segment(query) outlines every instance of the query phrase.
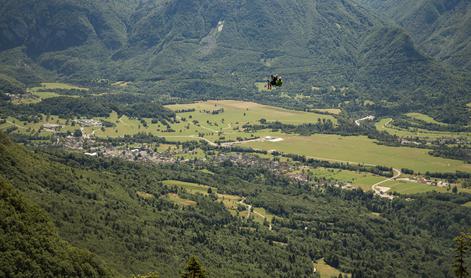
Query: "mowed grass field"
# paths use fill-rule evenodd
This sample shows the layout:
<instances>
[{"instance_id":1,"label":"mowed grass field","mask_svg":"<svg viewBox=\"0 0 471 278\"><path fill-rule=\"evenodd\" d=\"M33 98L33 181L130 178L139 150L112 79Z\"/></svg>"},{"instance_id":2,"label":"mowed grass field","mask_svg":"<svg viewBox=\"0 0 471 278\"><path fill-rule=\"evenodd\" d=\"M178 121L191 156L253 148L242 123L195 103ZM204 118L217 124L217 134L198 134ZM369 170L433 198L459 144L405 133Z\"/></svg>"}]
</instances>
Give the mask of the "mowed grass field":
<instances>
[{"instance_id":1,"label":"mowed grass field","mask_svg":"<svg viewBox=\"0 0 471 278\"><path fill-rule=\"evenodd\" d=\"M50 83L52 82L44 82L46 83L41 83L41 85L40 87L36 87L34 88L47 89L60 89L71 90L71 89L88 91L90 89L83 87L81 87L65 83L60 83L56 82Z\"/></svg>"},{"instance_id":2,"label":"mowed grass field","mask_svg":"<svg viewBox=\"0 0 471 278\"><path fill-rule=\"evenodd\" d=\"M312 175L316 177L321 178L330 179L352 184L353 186L361 188L365 191L370 191L372 185L381 181L386 178L380 176L374 175L370 173L363 173L345 170L333 169L328 169L320 167L321 168L316 168L311 170Z\"/></svg>"},{"instance_id":3,"label":"mowed grass field","mask_svg":"<svg viewBox=\"0 0 471 278\"><path fill-rule=\"evenodd\" d=\"M402 194L413 194L424 193L433 191L440 192L447 192L447 189L445 187L441 187L412 182L406 181L397 180L395 181L391 181L381 184L381 186L387 187L391 188L390 192L396 192Z\"/></svg>"},{"instance_id":4,"label":"mowed grass field","mask_svg":"<svg viewBox=\"0 0 471 278\"><path fill-rule=\"evenodd\" d=\"M215 141L219 139L233 141L239 138L249 139L255 137L271 135L265 131L261 131L254 133L244 132L241 127L245 124L258 124L261 119L265 119L269 121L279 121L288 124L295 124L314 123L321 119L329 119L336 124L336 119L330 115L324 115L316 113L290 110L250 102L234 101L227 100L223 101L210 101L179 105L170 105L166 107L175 111L182 110L195 109L194 112L177 113L177 119L179 122L171 125L172 131L169 132L161 123L152 124L150 119L144 119L148 125L145 127L136 119L131 119L125 116L119 117L116 113L112 113L109 117L98 119L114 123L117 126L113 128L108 128L103 131L97 128L85 128L87 133L91 132L95 129L95 135L102 137L121 137L125 135L132 135L141 132L150 133L154 135L166 137L169 141L189 141L198 140L197 136L202 135L208 140ZM223 109L225 111L216 115L210 112Z\"/></svg>"},{"instance_id":5,"label":"mowed grass field","mask_svg":"<svg viewBox=\"0 0 471 278\"><path fill-rule=\"evenodd\" d=\"M448 124L437 121L431 117L425 114L419 113L407 113L406 116L411 118L416 119L429 123L440 125L446 125Z\"/></svg>"},{"instance_id":6,"label":"mowed grass field","mask_svg":"<svg viewBox=\"0 0 471 278\"><path fill-rule=\"evenodd\" d=\"M471 172L471 165L457 160L446 159L432 156L428 154L429 150L423 149L404 147L392 147L375 144L375 141L370 139L365 136L348 136L328 135L321 134L310 136L283 136L284 141L278 142L253 142L243 145L259 149L268 150L275 150L290 153L299 154L314 158L325 160L366 164L380 165L398 168L408 168L423 173L427 171L436 172L451 172L460 171Z\"/></svg>"},{"instance_id":7,"label":"mowed grass field","mask_svg":"<svg viewBox=\"0 0 471 278\"><path fill-rule=\"evenodd\" d=\"M329 115L324 115L316 113L290 110L251 102L228 100L211 100L204 102L199 102L191 104L173 105L166 106L172 110L193 109L197 110L195 112L179 113L181 117L191 116L195 119L197 119L201 122L212 121L220 122L223 118L226 125L237 126L247 123L258 123L260 119L265 119L268 121L279 121L283 123L290 124L316 123L318 119L329 119L336 123L336 119ZM224 112L217 115L213 115L203 112L204 110L209 111L217 110L223 108Z\"/></svg>"},{"instance_id":8,"label":"mowed grass field","mask_svg":"<svg viewBox=\"0 0 471 278\"><path fill-rule=\"evenodd\" d=\"M342 110L340 109L335 108L332 108L328 109L314 109L315 112L328 113L328 114L337 115L341 114Z\"/></svg>"},{"instance_id":9,"label":"mowed grass field","mask_svg":"<svg viewBox=\"0 0 471 278\"><path fill-rule=\"evenodd\" d=\"M466 137L471 140L471 133L461 132L450 132L432 131L428 130L420 129L409 130L391 126L393 119L389 118L384 118L386 119L382 119L375 124L377 130L381 131L385 131L392 135L396 135L402 137L417 137L433 139L441 138L446 137L453 138L462 137Z\"/></svg>"},{"instance_id":10,"label":"mowed grass field","mask_svg":"<svg viewBox=\"0 0 471 278\"><path fill-rule=\"evenodd\" d=\"M433 191L440 192L452 192L447 190L447 187L430 185L415 182L411 181L403 180L397 179L399 180L394 180L381 184L381 186L387 187L391 188L391 192L396 192L402 194L416 194L429 192ZM471 188L464 188L460 185L457 185L459 192L471 193Z\"/></svg>"}]
</instances>

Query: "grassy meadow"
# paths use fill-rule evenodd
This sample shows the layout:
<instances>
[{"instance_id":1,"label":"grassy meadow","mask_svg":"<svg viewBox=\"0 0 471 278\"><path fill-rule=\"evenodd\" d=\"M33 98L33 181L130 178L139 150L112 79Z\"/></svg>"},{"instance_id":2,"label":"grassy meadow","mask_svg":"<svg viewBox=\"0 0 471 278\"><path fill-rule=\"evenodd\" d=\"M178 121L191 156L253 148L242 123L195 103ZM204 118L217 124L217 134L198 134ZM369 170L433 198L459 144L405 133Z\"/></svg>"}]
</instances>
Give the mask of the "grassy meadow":
<instances>
[{"instance_id":1,"label":"grassy meadow","mask_svg":"<svg viewBox=\"0 0 471 278\"><path fill-rule=\"evenodd\" d=\"M381 184L381 186L387 187L391 188L390 191L402 194L413 194L424 193L433 191L440 192L447 192L447 189L445 187L441 187L406 181L398 180L394 180L396 181L391 181Z\"/></svg>"},{"instance_id":2,"label":"grassy meadow","mask_svg":"<svg viewBox=\"0 0 471 278\"><path fill-rule=\"evenodd\" d=\"M471 138L471 134L466 132L453 132L437 131L433 131L422 129L404 129L392 126L391 124L393 120L392 118L386 118L382 119L375 124L377 130L382 131L388 132L389 134L396 135L402 137L416 137L432 139L442 138L447 137L451 138L464 137Z\"/></svg>"},{"instance_id":3,"label":"grassy meadow","mask_svg":"<svg viewBox=\"0 0 471 278\"><path fill-rule=\"evenodd\" d=\"M261 130L253 133L243 130L242 126L247 123L256 125L262 118L271 121L278 121L288 124L299 124L316 122L320 119L327 119L337 122L333 116L311 112L296 111L249 102L235 101L231 100L217 101L216 100L189 104L169 105L168 108L177 111L177 122L172 124L170 130L161 123L152 123L150 119L143 119L145 124L138 120L124 116L119 116L114 112L107 117L95 119L114 123L114 127L103 128L97 127L83 127L84 134L94 134L99 137L119 137L136 134L142 132L164 137L170 141L189 141L200 140L200 136L212 142L219 141L231 141L252 139L258 137L270 136L282 138L281 142L252 142L240 145L265 150L275 150L324 160L365 164L381 165L398 168L408 168L423 173L427 171L440 172L471 171L471 165L457 160L434 157L428 154L429 150L406 147L392 147L380 145L364 136L345 136L318 134L311 136L301 136L281 133L268 130ZM0 125L0 130L13 126L19 127L16 132L27 134L49 135L53 132L41 129L42 124L51 123L63 125L62 131L73 131L79 127L55 116L50 116L37 123L25 123L13 118L8 118L5 123ZM345 175L339 174L338 180L347 182L352 181L353 185L365 188L375 177L360 177L349 173ZM198 151L194 154L185 154L183 158L204 157L203 151ZM46 83L45 88L54 88L67 85L54 83ZM389 129L385 123L389 119L383 119L376 125ZM180 112L184 110L194 110L190 112ZM407 131L399 130L402 135Z\"/></svg>"},{"instance_id":4,"label":"grassy meadow","mask_svg":"<svg viewBox=\"0 0 471 278\"><path fill-rule=\"evenodd\" d=\"M314 112L326 113L328 114L337 115L341 114L342 110L340 109L334 108L331 108L327 109L314 109Z\"/></svg>"},{"instance_id":5,"label":"grassy meadow","mask_svg":"<svg viewBox=\"0 0 471 278\"><path fill-rule=\"evenodd\" d=\"M448 124L437 121L431 117L425 114L419 113L415 113L409 113L405 114L406 116L410 118L420 120L429 123L440 125L446 125Z\"/></svg>"},{"instance_id":6,"label":"grassy meadow","mask_svg":"<svg viewBox=\"0 0 471 278\"><path fill-rule=\"evenodd\" d=\"M166 180L161 182L165 185L178 187L183 189L187 192L191 194L201 194L206 196L209 195L208 190L210 188L217 198L217 201L222 203L226 208L233 216L238 215L241 217L247 217L248 211L245 209L239 212L238 209L240 206L248 208L248 205L244 205L243 200L241 196L227 194L222 194L216 193L218 188L210 187L205 185L194 183L175 180ZM275 216L267 211L263 208L257 207L252 207L253 211L252 211L251 215L254 221L263 224L265 219L270 223ZM183 206L194 206L198 204L191 200L185 199L181 197L177 194L171 193L173 194L167 194L167 199L176 204Z\"/></svg>"},{"instance_id":7,"label":"grassy meadow","mask_svg":"<svg viewBox=\"0 0 471 278\"><path fill-rule=\"evenodd\" d=\"M224 119L226 127L230 124L233 126L238 126L245 123L256 123L263 118L269 121L279 121L288 124L294 124L315 123L319 119L329 119L334 122L336 122L335 118L329 115L324 115L316 113L291 110L249 102L226 100L217 101L216 99L204 102L199 102L191 104L173 105L166 106L172 110L193 109L197 110L195 112L179 113L179 116L184 117L192 115L193 118L197 119L201 122L205 122L208 120L215 122L220 122ZM212 115L204 112L204 110L209 111L214 111L222 108L225 109L223 113L216 115Z\"/></svg>"},{"instance_id":8,"label":"grassy meadow","mask_svg":"<svg viewBox=\"0 0 471 278\"><path fill-rule=\"evenodd\" d=\"M321 278L326 278L339 277L339 274L341 274L343 278L346 274L348 278L352 276L349 274L344 273L332 267L325 262L323 258L322 258L313 263L314 268L316 269L316 273L318 273L319 274Z\"/></svg>"},{"instance_id":9,"label":"grassy meadow","mask_svg":"<svg viewBox=\"0 0 471 278\"><path fill-rule=\"evenodd\" d=\"M385 179L385 178L380 176L374 175L370 173L362 173L346 170L335 169L319 168L310 170L311 174L315 177L335 180L340 181L345 183L349 183L356 187L363 189L365 191L370 191L372 185Z\"/></svg>"},{"instance_id":10,"label":"grassy meadow","mask_svg":"<svg viewBox=\"0 0 471 278\"><path fill-rule=\"evenodd\" d=\"M345 136L319 134L311 136L283 136L284 141L278 142L252 142L245 145L254 148L268 150L277 150L282 152L299 154L318 159L342 162L349 162L359 164L366 164L381 165L399 168L407 168L424 173L427 171L444 172L464 171L471 172L471 165L460 161L435 157L428 154L428 150L406 147L392 147L376 144L375 141L370 139L365 136Z\"/></svg>"},{"instance_id":11,"label":"grassy meadow","mask_svg":"<svg viewBox=\"0 0 471 278\"><path fill-rule=\"evenodd\" d=\"M164 183L162 184L169 186L173 186L182 188L192 194L197 194L208 195L208 189L211 188L212 192L216 193L217 189L213 187L210 187L205 185L187 182L180 181L176 180L166 180L161 182Z\"/></svg>"}]
</instances>

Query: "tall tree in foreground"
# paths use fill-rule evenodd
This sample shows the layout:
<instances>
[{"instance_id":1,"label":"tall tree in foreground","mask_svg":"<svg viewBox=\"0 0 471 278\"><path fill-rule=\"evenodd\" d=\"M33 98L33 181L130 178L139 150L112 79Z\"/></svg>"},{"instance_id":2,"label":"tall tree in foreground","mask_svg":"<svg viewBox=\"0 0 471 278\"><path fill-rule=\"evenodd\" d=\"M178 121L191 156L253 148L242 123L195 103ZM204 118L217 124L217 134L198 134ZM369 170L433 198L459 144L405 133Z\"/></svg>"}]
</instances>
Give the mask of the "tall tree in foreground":
<instances>
[{"instance_id":1,"label":"tall tree in foreground","mask_svg":"<svg viewBox=\"0 0 471 278\"><path fill-rule=\"evenodd\" d=\"M467 270L465 264L465 257L468 250L471 244L471 234L467 234L463 233L454 239L457 245L457 253L455 256L455 263L454 265L455 269L455 273L458 278L461 278L468 277L469 272Z\"/></svg>"},{"instance_id":2,"label":"tall tree in foreground","mask_svg":"<svg viewBox=\"0 0 471 278\"><path fill-rule=\"evenodd\" d=\"M203 278L207 277L204 267L197 257L193 256L192 255L189 259L182 275L182 278Z\"/></svg>"}]
</instances>

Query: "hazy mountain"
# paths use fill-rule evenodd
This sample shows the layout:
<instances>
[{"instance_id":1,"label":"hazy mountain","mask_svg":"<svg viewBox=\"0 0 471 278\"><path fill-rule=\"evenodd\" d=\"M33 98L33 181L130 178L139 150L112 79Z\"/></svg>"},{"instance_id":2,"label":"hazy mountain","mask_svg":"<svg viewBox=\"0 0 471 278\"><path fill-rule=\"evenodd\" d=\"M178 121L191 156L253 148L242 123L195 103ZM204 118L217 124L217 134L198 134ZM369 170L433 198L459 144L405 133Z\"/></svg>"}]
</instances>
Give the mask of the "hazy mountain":
<instances>
[{"instance_id":1,"label":"hazy mountain","mask_svg":"<svg viewBox=\"0 0 471 278\"><path fill-rule=\"evenodd\" d=\"M418 1L396 0L360 0L378 12L392 19L398 24L406 29L412 36L414 40L421 49L428 54L442 61L445 61L461 68L471 69L471 2L466 0L422 0Z\"/></svg>"},{"instance_id":2,"label":"hazy mountain","mask_svg":"<svg viewBox=\"0 0 471 278\"><path fill-rule=\"evenodd\" d=\"M132 1L41 1L7 1L0 10L1 72L22 82L31 82L55 74L66 79L81 81L99 78L151 82L150 90L164 93L169 92L184 96L213 92L219 97L224 93L231 95L246 95L254 91L253 82L264 79L271 73L282 73L289 81L285 87L290 93L311 92L311 86L343 86L359 90L362 96L380 102L387 100L411 102L410 97L415 96L423 101L427 107L437 102L430 94L462 95L463 82L447 69L421 52L403 29L386 22L374 12L351 0L338 1L316 0L230 1L226 0ZM460 99L459 104L469 101Z\"/></svg>"}]
</instances>

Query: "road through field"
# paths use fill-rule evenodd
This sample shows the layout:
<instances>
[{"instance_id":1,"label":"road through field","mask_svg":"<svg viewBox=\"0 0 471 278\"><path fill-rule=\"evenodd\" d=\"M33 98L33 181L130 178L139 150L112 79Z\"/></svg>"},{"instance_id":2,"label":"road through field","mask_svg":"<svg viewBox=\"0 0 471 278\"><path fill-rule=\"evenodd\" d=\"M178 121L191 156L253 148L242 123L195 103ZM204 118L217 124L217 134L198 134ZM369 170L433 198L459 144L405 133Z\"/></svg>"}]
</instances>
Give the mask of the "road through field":
<instances>
[{"instance_id":1,"label":"road through field","mask_svg":"<svg viewBox=\"0 0 471 278\"><path fill-rule=\"evenodd\" d=\"M382 190L378 188L378 186L387 182L393 180L397 178L402 174L400 170L393 168L394 174L394 176L392 177L379 182L373 185L372 186L373 191L379 196L384 198L393 199L393 196L384 192L380 191Z\"/></svg>"}]
</instances>

